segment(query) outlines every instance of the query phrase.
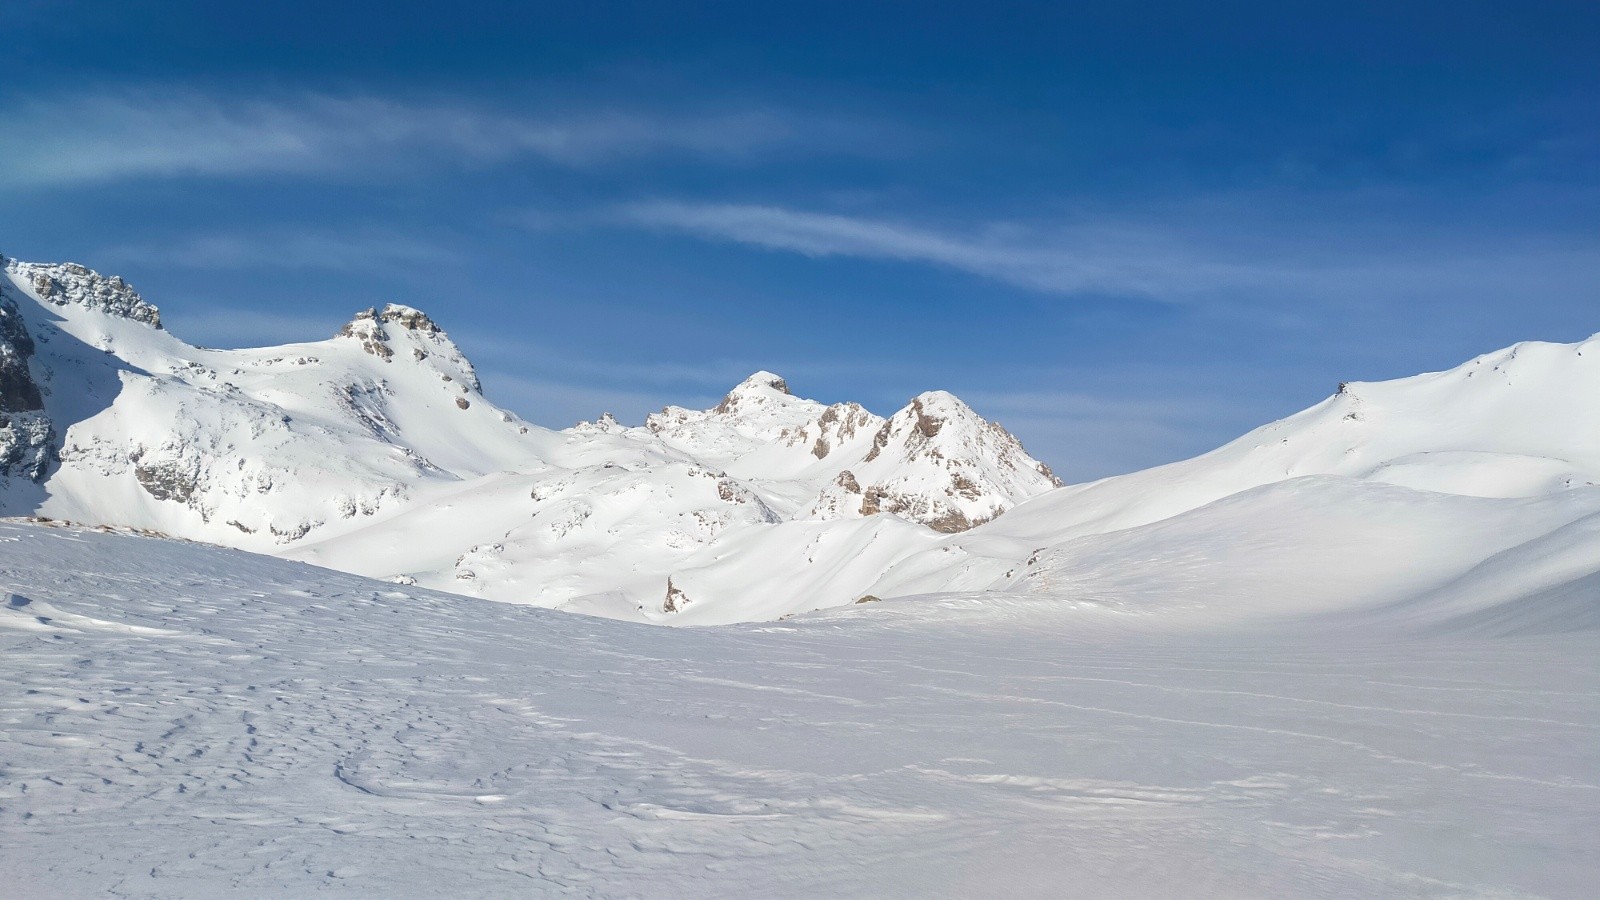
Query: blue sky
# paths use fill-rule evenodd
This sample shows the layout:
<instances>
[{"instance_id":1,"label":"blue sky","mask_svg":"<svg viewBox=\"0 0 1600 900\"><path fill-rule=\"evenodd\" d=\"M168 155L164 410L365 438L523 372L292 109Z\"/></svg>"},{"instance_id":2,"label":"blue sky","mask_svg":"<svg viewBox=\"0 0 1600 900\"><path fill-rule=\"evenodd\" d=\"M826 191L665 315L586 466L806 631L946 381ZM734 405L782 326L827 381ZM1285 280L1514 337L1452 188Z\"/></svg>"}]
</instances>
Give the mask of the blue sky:
<instances>
[{"instance_id":1,"label":"blue sky","mask_svg":"<svg viewBox=\"0 0 1600 900\"><path fill-rule=\"evenodd\" d=\"M857 399L885 414L922 389L950 389L1004 424L1072 481L1134 469L1198 453L1328 395L1340 380L1379 379L1444 367L1520 339L1578 340L1600 330L1600 12L1583 3L709 4L377 4L57 3L11 0L0 11L0 252L25 259L74 260L128 276L182 338L222 346L325 337L361 307L392 300L429 310L478 364L491 398L558 428L608 409L630 422L668 402L706 406L748 372L770 368L818 400Z\"/></svg>"}]
</instances>

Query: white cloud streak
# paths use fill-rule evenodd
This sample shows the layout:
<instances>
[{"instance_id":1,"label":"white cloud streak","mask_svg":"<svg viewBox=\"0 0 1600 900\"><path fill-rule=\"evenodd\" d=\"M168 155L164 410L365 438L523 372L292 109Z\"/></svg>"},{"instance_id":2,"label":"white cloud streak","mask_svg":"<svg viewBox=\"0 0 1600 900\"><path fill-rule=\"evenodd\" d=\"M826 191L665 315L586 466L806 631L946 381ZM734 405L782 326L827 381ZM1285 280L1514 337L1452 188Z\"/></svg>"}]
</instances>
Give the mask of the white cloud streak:
<instances>
[{"instance_id":1,"label":"white cloud streak","mask_svg":"<svg viewBox=\"0 0 1600 900\"><path fill-rule=\"evenodd\" d=\"M648 201L621 207L618 218L626 224L812 256L886 260L933 265L1049 294L1131 296L1175 304L1228 292L1240 297L1340 298L1341 302L1359 302L1364 294L1467 292L1522 292L1566 285L1576 274L1600 272L1600 246L1593 242L1509 242L1458 234L1430 235L1380 249L1353 246L1307 233L1242 236L1237 224L1171 226L1142 223L1043 229L996 224L962 234L897 220L805 211L766 205Z\"/></svg>"},{"instance_id":2,"label":"white cloud streak","mask_svg":"<svg viewBox=\"0 0 1600 900\"><path fill-rule=\"evenodd\" d=\"M0 133L0 188L35 188L145 177L222 176L274 174L359 176L384 167L413 166L424 161L487 164L534 158L565 166L585 166L640 156L679 155L737 159L785 145L848 144L853 126L767 109L669 115L623 111L562 115L489 108L455 97L407 103L379 97L318 94L235 99L186 90L156 89L75 94L0 103L6 126Z\"/></svg>"},{"instance_id":3,"label":"white cloud streak","mask_svg":"<svg viewBox=\"0 0 1600 900\"><path fill-rule=\"evenodd\" d=\"M622 209L623 218L630 223L818 257L850 257L934 264L1033 290L1055 293L1109 292L1168 298L1173 286L1200 275L1237 280L1250 278L1249 268L1194 257L1183 248L1149 233L1081 232L1063 237L1058 244L1042 244L1036 236L999 226L976 235L956 235L907 223L756 205L661 202L636 203Z\"/></svg>"}]
</instances>

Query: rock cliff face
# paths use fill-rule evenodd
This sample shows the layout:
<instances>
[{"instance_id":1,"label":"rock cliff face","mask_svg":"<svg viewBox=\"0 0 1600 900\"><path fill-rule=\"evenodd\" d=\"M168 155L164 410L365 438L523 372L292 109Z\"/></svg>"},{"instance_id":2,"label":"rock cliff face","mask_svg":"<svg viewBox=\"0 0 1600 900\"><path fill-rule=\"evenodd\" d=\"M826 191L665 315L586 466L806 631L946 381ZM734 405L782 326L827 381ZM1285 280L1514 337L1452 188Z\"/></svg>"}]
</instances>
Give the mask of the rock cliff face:
<instances>
[{"instance_id":1,"label":"rock cliff face","mask_svg":"<svg viewBox=\"0 0 1600 900\"><path fill-rule=\"evenodd\" d=\"M13 297L0 281L0 479L18 477L37 482L42 480L58 456L54 426L45 412L42 393L32 374L30 366L36 347Z\"/></svg>"}]
</instances>

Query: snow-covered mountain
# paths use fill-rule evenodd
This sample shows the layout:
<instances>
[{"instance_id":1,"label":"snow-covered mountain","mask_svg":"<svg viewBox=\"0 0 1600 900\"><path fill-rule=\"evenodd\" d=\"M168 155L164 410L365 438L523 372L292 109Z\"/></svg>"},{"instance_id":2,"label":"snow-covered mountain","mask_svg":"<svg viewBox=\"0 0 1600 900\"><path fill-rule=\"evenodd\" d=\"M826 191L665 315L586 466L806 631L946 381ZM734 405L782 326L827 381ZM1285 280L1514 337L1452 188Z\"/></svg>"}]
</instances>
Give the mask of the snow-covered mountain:
<instances>
[{"instance_id":1,"label":"snow-covered mountain","mask_svg":"<svg viewBox=\"0 0 1600 900\"><path fill-rule=\"evenodd\" d=\"M646 621L696 625L764 619L880 598L953 590L1022 591L1073 584L1086 601L1130 608L1130 595L1191 596L1208 609L1240 592L1231 572L1273 577L1309 608L1335 596L1410 603L1465 578L1491 599L1495 575L1473 573L1493 560L1504 569L1523 547L1551 570L1551 591L1589 572L1545 559L1600 557L1589 518L1600 466L1600 337L1576 344L1522 343L1446 371L1388 382L1345 384L1328 400L1193 460L1065 488L1009 434L945 392L923 393L886 419L850 402L830 406L795 396L780 376L758 371L708 411L669 407L630 428L607 416L560 432L530 424L490 403L457 345L423 312L395 305L363 311L330 340L241 351L192 347L163 330L158 312L124 282L78 266L6 262L0 301L0 512L126 526L283 556L373 577L494 599ZM1271 563L1240 567L1225 562L1259 555Z\"/></svg>"},{"instance_id":2,"label":"snow-covered mountain","mask_svg":"<svg viewBox=\"0 0 1600 900\"><path fill-rule=\"evenodd\" d=\"M1019 498L1032 496L1060 483L1045 465L1029 457L1017 440L996 423L987 422L948 392L925 392L886 420L851 402L828 406L792 396L781 376L760 371L735 388L714 409L698 412L672 406L648 418L643 430L698 460L720 466L740 478L790 485L790 498L799 505L792 518L829 520L888 512L946 533L960 532L997 517Z\"/></svg>"},{"instance_id":3,"label":"snow-covered mountain","mask_svg":"<svg viewBox=\"0 0 1600 900\"><path fill-rule=\"evenodd\" d=\"M318 562L331 567L508 601L585 609L633 618L669 618L697 601L674 593L670 580L681 563L700 553L727 557L724 540L797 522L827 532L890 531L922 543L987 521L1060 483L1007 432L942 391L921 395L886 420L853 403L828 406L793 396L781 378L765 371L745 380L711 411L667 408L639 427L625 428L608 417L559 432L529 424L485 399L471 364L443 330L421 311L396 305L360 312L332 339L260 349L218 350L190 346L163 329L158 311L123 281L74 264L46 265L6 260L0 286L0 512L124 526ZM800 603L789 590L783 612Z\"/></svg>"},{"instance_id":4,"label":"snow-covered mountain","mask_svg":"<svg viewBox=\"0 0 1600 900\"><path fill-rule=\"evenodd\" d=\"M331 895L582 894L601 896L928 894L1044 896L1589 896L1595 883L1600 711L1600 341L1519 345L1440 374L1342 387L1333 398L1194 460L1060 489L1012 438L946 394L923 394L891 417L795 398L778 376L758 372L711 410L668 409L631 429L607 417L562 432L536 427L492 406L458 347L422 312L394 305L362 313L330 340L249 351L184 345L128 285L80 267L7 263L0 285L0 509L131 528L0 521L0 870L18 896ZM552 613L529 604L670 624L718 624L838 608L785 622L671 630ZM313 561L345 572L200 543L149 538L150 531Z\"/></svg>"}]
</instances>

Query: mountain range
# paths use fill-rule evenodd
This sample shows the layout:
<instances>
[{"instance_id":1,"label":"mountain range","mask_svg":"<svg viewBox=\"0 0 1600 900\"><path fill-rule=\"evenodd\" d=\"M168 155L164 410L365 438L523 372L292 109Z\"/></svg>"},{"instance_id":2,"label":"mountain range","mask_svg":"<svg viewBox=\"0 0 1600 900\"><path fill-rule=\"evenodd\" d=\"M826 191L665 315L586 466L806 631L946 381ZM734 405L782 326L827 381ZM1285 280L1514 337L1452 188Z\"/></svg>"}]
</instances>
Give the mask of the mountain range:
<instances>
[{"instance_id":1,"label":"mountain range","mask_svg":"<svg viewBox=\"0 0 1600 900\"><path fill-rule=\"evenodd\" d=\"M947 392L924 392L886 418L853 403L827 405L796 396L781 376L755 372L708 411L668 407L629 428L608 415L561 431L534 425L490 402L463 352L428 314L395 304L365 310L324 341L225 351L189 345L163 328L159 312L123 280L77 265L5 261L0 286L0 513L136 529L299 560L352 573L490 599L656 623L703 624L766 619L869 600L954 590L1046 593L1131 614L1236 616L1401 607L1420 621L1534 628L1542 615L1594 616L1600 561L1600 337L1575 344L1522 343L1447 371L1380 383L1345 383L1326 401L1195 459L1082 485L1065 486L1004 429Z\"/></svg>"}]
</instances>

